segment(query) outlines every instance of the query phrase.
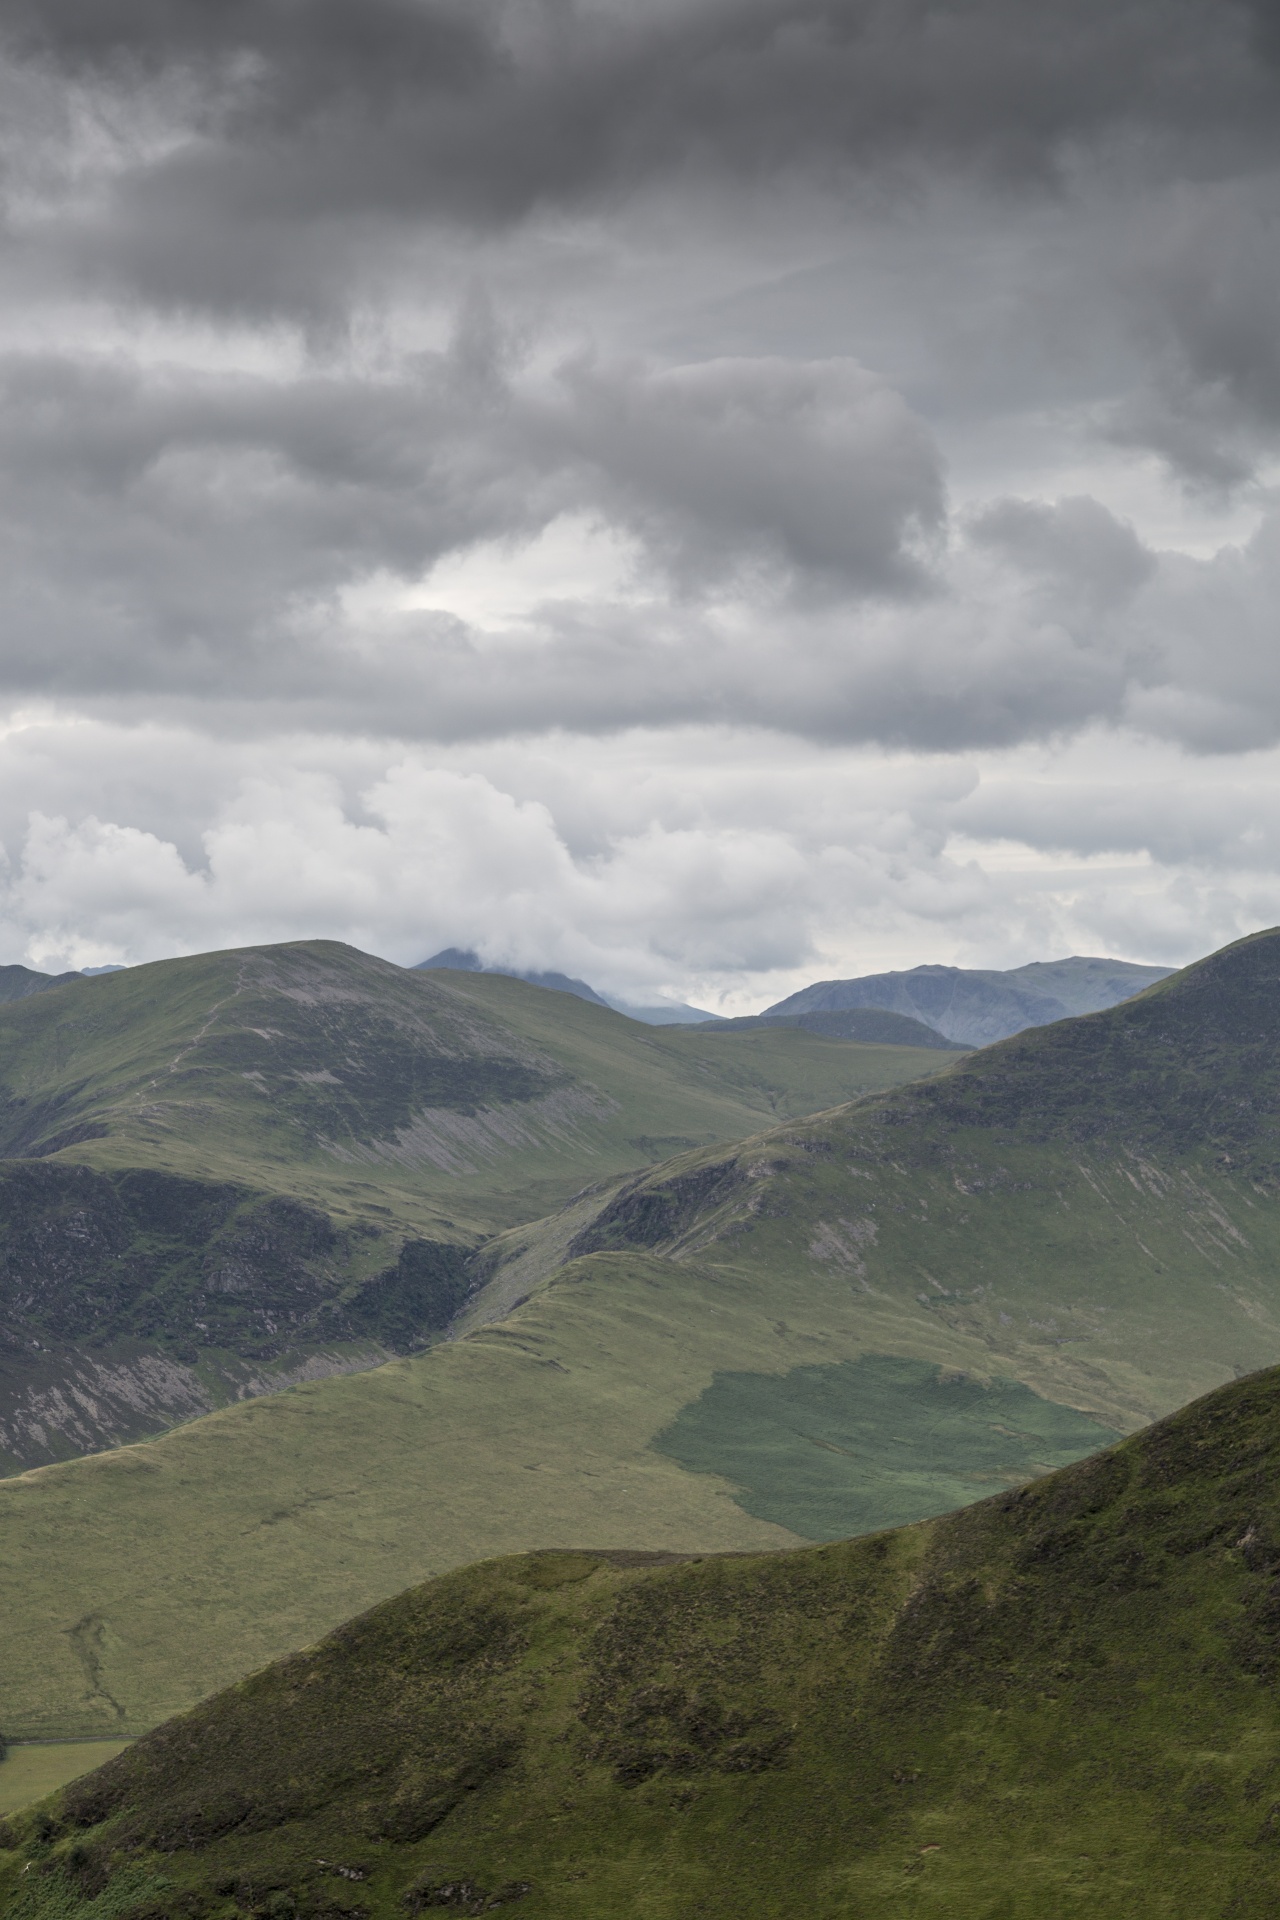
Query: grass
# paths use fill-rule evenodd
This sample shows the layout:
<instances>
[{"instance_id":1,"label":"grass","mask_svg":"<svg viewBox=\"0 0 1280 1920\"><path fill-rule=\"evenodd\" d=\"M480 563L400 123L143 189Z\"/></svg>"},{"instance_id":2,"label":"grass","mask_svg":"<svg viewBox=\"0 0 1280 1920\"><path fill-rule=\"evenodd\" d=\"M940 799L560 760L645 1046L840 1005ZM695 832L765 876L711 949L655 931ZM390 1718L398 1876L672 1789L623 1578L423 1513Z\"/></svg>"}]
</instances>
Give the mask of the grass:
<instances>
[{"instance_id":1,"label":"grass","mask_svg":"<svg viewBox=\"0 0 1280 1920\"><path fill-rule=\"evenodd\" d=\"M409 1591L171 1723L0 1834L0 1911L7 1920L231 1920L232 1915L365 1916L516 1906L524 1920L884 1920L1043 1920L1270 1920L1280 1878L1280 1613L1280 1374L1237 1382L1109 1452L961 1512L892 1533L784 1553L678 1558L582 1548L486 1562Z\"/></svg>"},{"instance_id":2,"label":"grass","mask_svg":"<svg viewBox=\"0 0 1280 1920\"><path fill-rule=\"evenodd\" d=\"M71 1781L96 1768L125 1748L125 1742L100 1739L95 1741L57 1742L10 1746L6 1758L0 1766L0 1816L5 1816L43 1799Z\"/></svg>"},{"instance_id":3,"label":"grass","mask_svg":"<svg viewBox=\"0 0 1280 1920\"><path fill-rule=\"evenodd\" d=\"M798 1367L782 1375L722 1371L652 1444L690 1471L718 1474L729 1480L744 1511L815 1540L835 1539L913 1522L1080 1459L1120 1437L1079 1411L1043 1398L1013 1380L982 1382L906 1358L869 1354L853 1362Z\"/></svg>"},{"instance_id":4,"label":"grass","mask_svg":"<svg viewBox=\"0 0 1280 1920\"><path fill-rule=\"evenodd\" d=\"M728 1151L708 1149L585 1200L545 1232L553 1251L539 1268L537 1231L514 1236L517 1293L502 1295L507 1268L490 1282L508 1317L417 1358L215 1414L154 1442L0 1483L0 1608L7 1623L0 1724L17 1736L137 1731L416 1580L489 1554L580 1543L686 1551L790 1545L813 1520L798 1499L784 1525L752 1513L738 1449L719 1453L719 1472L689 1472L653 1443L727 1374L754 1375L761 1403L792 1392L807 1370L883 1356L962 1373L978 1385L1006 1379L1109 1430L1127 1432L1242 1372L1280 1359L1280 1192L1259 1169L1276 1102L1276 937L1213 964L1209 1015L1199 1018L1197 969L1126 1008L1008 1043L928 1084L774 1129ZM931 1503L951 1500L970 1457L952 1428L917 1457ZM1190 1112L1213 1124L1214 1087L1224 1090L1236 1145L1229 1163L1178 1111L1177 1047L1187 1056ZM1159 1016L1151 1055L1106 1028L1154 1005ZM1133 1068L1124 1085L1099 1076L1117 1058ZM1248 1086L1254 1133L1246 1140L1238 1100ZM1004 1107L982 1075L1013 1087ZM1231 1063L1231 1018L1247 1073ZM866 1489L884 1472L885 1459L868 1461Z\"/></svg>"}]
</instances>

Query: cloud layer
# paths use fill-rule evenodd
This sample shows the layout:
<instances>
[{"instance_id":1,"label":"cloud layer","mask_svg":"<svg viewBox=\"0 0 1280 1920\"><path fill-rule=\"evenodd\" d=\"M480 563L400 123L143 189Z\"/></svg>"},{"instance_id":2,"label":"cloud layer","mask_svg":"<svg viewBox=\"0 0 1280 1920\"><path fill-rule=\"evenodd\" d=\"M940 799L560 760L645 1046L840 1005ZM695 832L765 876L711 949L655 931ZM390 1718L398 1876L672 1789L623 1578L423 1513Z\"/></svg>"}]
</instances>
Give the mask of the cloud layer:
<instances>
[{"instance_id":1,"label":"cloud layer","mask_svg":"<svg viewBox=\"0 0 1280 1920\"><path fill-rule=\"evenodd\" d=\"M406 958L454 941L632 986L730 995L801 982L804 969L1111 943L1140 958L1184 958L1270 913L1271 755L1280 740L1275 608L1280 601L1280 35L1263 0L956 0L668 0L637 10L606 0L101 0L0 0L0 709L17 716L3 816L12 955L59 962L332 931Z\"/></svg>"}]
</instances>

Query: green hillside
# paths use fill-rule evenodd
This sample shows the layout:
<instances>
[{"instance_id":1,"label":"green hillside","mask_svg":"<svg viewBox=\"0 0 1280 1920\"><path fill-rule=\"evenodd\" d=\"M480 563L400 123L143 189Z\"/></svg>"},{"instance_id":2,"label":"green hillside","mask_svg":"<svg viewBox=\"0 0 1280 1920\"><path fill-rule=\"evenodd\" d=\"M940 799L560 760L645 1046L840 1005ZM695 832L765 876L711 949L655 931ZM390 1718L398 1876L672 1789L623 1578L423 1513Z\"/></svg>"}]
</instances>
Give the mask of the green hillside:
<instances>
[{"instance_id":1,"label":"green hillside","mask_svg":"<svg viewBox=\"0 0 1280 1920\"><path fill-rule=\"evenodd\" d=\"M1265 933L1231 947L1115 1009L1019 1036L967 1058L933 1080L778 1129L735 1147L682 1156L614 1190L569 1242L570 1256L629 1250L743 1276L842 1273L882 1351L934 1352L949 1346L956 1364L1004 1372L1125 1428L1157 1416L1213 1382L1280 1358L1280 934ZM894 1317L911 1322L906 1349L885 1344Z\"/></svg>"},{"instance_id":2,"label":"green hillside","mask_svg":"<svg viewBox=\"0 0 1280 1920\"><path fill-rule=\"evenodd\" d=\"M0 1482L0 1605L6 1624L0 1726L22 1738L135 1732L424 1576L491 1554L589 1541L683 1552L766 1547L904 1521L1016 1484L1280 1355L1280 1211L1264 1165L1277 1108L1280 936L1240 944L1123 1008L1011 1041L928 1082L701 1152L581 1195L561 1213L507 1232L485 1248L487 1280L449 1342L362 1375L325 1380L211 1415L152 1442Z\"/></svg>"},{"instance_id":3,"label":"green hillside","mask_svg":"<svg viewBox=\"0 0 1280 1920\"><path fill-rule=\"evenodd\" d=\"M0 1004L18 1000L61 984L78 980L85 976L70 972L55 976L47 975L19 965L0 966Z\"/></svg>"},{"instance_id":4,"label":"green hillside","mask_svg":"<svg viewBox=\"0 0 1280 1920\"><path fill-rule=\"evenodd\" d=\"M724 1048L701 1036L656 1034L608 1010L501 978L405 971L330 942L205 955L52 986L0 1011L0 1469L34 1464L152 1433L224 1402L310 1378L367 1367L437 1337L467 1294L467 1255L495 1229L540 1213L586 1185L641 1167L678 1147L733 1138L771 1116L807 1111L937 1066L928 1052L891 1046L839 1046L802 1034L738 1035Z\"/></svg>"},{"instance_id":5,"label":"green hillside","mask_svg":"<svg viewBox=\"0 0 1280 1920\"><path fill-rule=\"evenodd\" d=\"M806 1551L724 1558L583 1550L534 1554L471 1567L405 1593L157 1731L0 1832L0 1911L7 1920L193 1920L516 1910L529 1920L878 1920L895 1913L931 1920L1270 1920L1280 1894L1280 1371L1232 1385L1090 1461L935 1522Z\"/></svg>"},{"instance_id":6,"label":"green hillside","mask_svg":"<svg viewBox=\"0 0 1280 1920\"><path fill-rule=\"evenodd\" d=\"M739 1134L762 1119L807 1111L936 1067L938 1060L893 1047L838 1048L792 1034L738 1036L719 1048L705 1035L656 1033L610 1011L504 977L404 970L332 942L306 942L165 961L44 991L0 1010L0 1156L67 1158L103 1171L140 1167L282 1191L355 1219L388 1193L406 1221L480 1234L543 1210L582 1184L689 1146Z\"/></svg>"}]
</instances>

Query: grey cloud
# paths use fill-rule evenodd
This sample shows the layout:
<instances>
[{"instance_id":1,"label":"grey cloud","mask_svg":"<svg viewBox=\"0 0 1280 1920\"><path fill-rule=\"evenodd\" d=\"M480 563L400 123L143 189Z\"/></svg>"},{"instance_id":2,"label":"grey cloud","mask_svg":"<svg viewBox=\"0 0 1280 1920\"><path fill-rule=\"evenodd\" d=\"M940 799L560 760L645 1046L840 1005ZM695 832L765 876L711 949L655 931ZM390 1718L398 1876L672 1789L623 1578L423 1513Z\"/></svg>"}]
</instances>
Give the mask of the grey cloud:
<instances>
[{"instance_id":1,"label":"grey cloud","mask_svg":"<svg viewBox=\"0 0 1280 1920\"><path fill-rule=\"evenodd\" d=\"M1072 147L1127 131L1181 142L1181 163L1219 171L1234 153L1276 149L1277 82L1248 8L1202 0L1056 0L1030 9L1019 0L964 0L942 9L921 0L706 0L660 11L608 10L550 0L450 6L446 0L175 0L161 7L146 0L3 0L0 28L16 58L118 100L148 94L168 124L168 139L136 146L119 137L112 178L92 215L70 204L50 227L74 253L151 298L229 308L302 308L344 297L353 247L427 220L502 228L541 208L607 207L651 183L709 177L755 184L798 168L831 185L851 169L929 165L994 171L1009 188L1052 179Z\"/></svg>"},{"instance_id":2,"label":"grey cloud","mask_svg":"<svg viewBox=\"0 0 1280 1920\"><path fill-rule=\"evenodd\" d=\"M1141 783L1110 778L1098 770L1087 780L1022 779L995 774L957 804L950 819L955 827L978 840L1017 839L1042 850L1086 856L1147 853L1173 871L1191 865L1273 874L1280 863L1280 818L1259 809L1257 790L1248 777L1190 778L1185 767L1174 774L1156 763Z\"/></svg>"},{"instance_id":3,"label":"grey cloud","mask_svg":"<svg viewBox=\"0 0 1280 1920\"><path fill-rule=\"evenodd\" d=\"M1280 741L1280 661L1274 644L1275 606L1280 598L1280 522L1269 522L1249 545L1205 561L1149 553L1097 503L1074 501L1054 510L1029 502L1002 514L1022 535L1018 569L989 564L990 544L958 552L943 590L926 599L802 610L760 605L751 610L550 608L513 639L469 634L458 622L406 621L405 642L416 637L419 664L400 681L400 714L418 711L438 738L567 728L599 733L622 726L726 723L786 731L825 743L872 743L941 752L1065 736L1099 725L1137 731L1209 755L1253 749Z\"/></svg>"},{"instance_id":4,"label":"grey cloud","mask_svg":"<svg viewBox=\"0 0 1280 1920\"><path fill-rule=\"evenodd\" d=\"M816 584L824 580L839 589L922 587L927 575L910 543L936 532L946 513L939 456L929 431L884 383L847 360L812 363L734 359L668 370L582 361L565 369L559 433L600 471L602 499L621 522L635 528L686 584L770 560Z\"/></svg>"},{"instance_id":5,"label":"grey cloud","mask_svg":"<svg viewBox=\"0 0 1280 1920\"><path fill-rule=\"evenodd\" d=\"M302 726L439 738L732 722L834 742L866 741L940 751L1051 736L1101 722L1135 727L1213 753L1280 738L1280 673L1272 637L1280 580L1280 533L1270 523L1248 547L1207 562L1153 553L1096 500L1001 501L976 516L948 556L940 460L925 430L897 395L850 362L717 361L679 370L580 358L549 377L508 365L481 314L448 352L423 356L382 379L310 374L291 380L138 371L49 357L0 360L0 597L7 691L180 713L193 701L228 730ZM416 582L438 558L487 541L522 541L566 513L593 515L639 541L637 595L617 605L585 601L533 608L516 631L484 633L444 614L358 615L343 593L378 575Z\"/></svg>"},{"instance_id":6,"label":"grey cloud","mask_svg":"<svg viewBox=\"0 0 1280 1920\"><path fill-rule=\"evenodd\" d=\"M973 517L970 534L981 545L997 549L1021 569L1044 580L1059 616L1066 605L1095 616L1126 604L1157 570L1155 556L1140 542L1135 531L1090 497L1076 497L1049 503L1011 499L996 502Z\"/></svg>"},{"instance_id":7,"label":"grey cloud","mask_svg":"<svg viewBox=\"0 0 1280 1920\"><path fill-rule=\"evenodd\" d=\"M522 539L567 510L594 513L635 534L655 570L703 585L744 573L786 600L814 586L848 596L917 590L924 576L912 542L942 514L939 460L925 430L898 398L855 366L738 362L656 373L640 365L577 364L541 382L510 378L480 317L449 352L422 356L385 379L310 374L291 381L138 370L44 356L0 360L0 532L9 688L77 693L213 693L229 676L248 697L298 698L340 670L341 591L379 573L414 580L441 557L487 539ZM448 655L447 628L437 627L433 650Z\"/></svg>"},{"instance_id":8,"label":"grey cloud","mask_svg":"<svg viewBox=\"0 0 1280 1920\"><path fill-rule=\"evenodd\" d=\"M1126 307L1145 364L1131 390L1110 409L1106 427L1117 443L1151 447L1194 484L1224 490L1250 477L1260 454L1280 424L1280 255L1277 215L1280 172L1270 169L1227 182L1174 182L1148 197L1141 216L1125 222L1124 255L1104 276L1103 287Z\"/></svg>"},{"instance_id":9,"label":"grey cloud","mask_svg":"<svg viewBox=\"0 0 1280 1920\"><path fill-rule=\"evenodd\" d=\"M555 481L510 458L510 448L475 446L474 411L447 355L421 364L414 376L383 384L340 377L289 382L152 373L49 357L11 356L0 365L0 417L5 422L0 494L10 685L135 688L142 684L214 685L307 608L322 604L348 582L379 568L416 573L441 553L489 534L531 531L558 509L539 487ZM459 469L468 450L474 455L463 485Z\"/></svg>"},{"instance_id":10,"label":"grey cloud","mask_svg":"<svg viewBox=\"0 0 1280 1920\"><path fill-rule=\"evenodd\" d=\"M624 227L658 194L679 237L658 274L679 280L681 246L696 246L700 194L713 188L765 225L785 217L760 202L788 190L823 259L833 237L913 204L940 180L971 194L956 217L990 242L1008 209L1054 205L1058 237L1030 262L1025 230L1008 260L992 245L989 312L959 267L915 328L929 334L937 401L944 408L972 376L946 358L953 297L972 302L969 362L991 359L994 405L1014 405L1019 377L1060 393L1065 365L1076 361L1080 387L1071 397L1113 443L1153 450L1192 485L1227 491L1251 480L1280 428L1280 282L1274 224L1280 142L1280 33L1264 0L954 0L697 0L640 10L570 0L192 0L0 1L0 32L22 102L1 145L9 201L8 271L39 286L52 275L123 300L252 320L288 315L331 344L354 308L376 307L407 287L442 292L476 249L500 255L517 229ZM988 355L983 336L1004 327L1005 350Z\"/></svg>"}]
</instances>

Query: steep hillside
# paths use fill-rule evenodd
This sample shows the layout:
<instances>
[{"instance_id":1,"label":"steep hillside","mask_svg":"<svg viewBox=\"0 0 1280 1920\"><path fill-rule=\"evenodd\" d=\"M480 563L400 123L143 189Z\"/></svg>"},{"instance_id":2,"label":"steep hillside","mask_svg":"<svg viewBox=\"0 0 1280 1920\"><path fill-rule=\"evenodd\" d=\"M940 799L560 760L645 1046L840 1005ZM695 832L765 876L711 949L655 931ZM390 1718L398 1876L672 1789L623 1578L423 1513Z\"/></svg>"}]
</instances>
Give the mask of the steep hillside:
<instances>
[{"instance_id":1,"label":"steep hillside","mask_svg":"<svg viewBox=\"0 0 1280 1920\"><path fill-rule=\"evenodd\" d=\"M571 1240L570 1255L627 1249L777 1275L824 1266L844 1271L874 1318L889 1302L1001 1357L1035 1385L1053 1378L1075 1403L1150 1417L1175 1402L1189 1349L1228 1375L1280 1354L1280 1295L1275 1286L1280 1152L1280 935L1268 932L1233 946L1111 1011L1025 1034L967 1058L933 1080L776 1130L736 1149L684 1156L618 1189Z\"/></svg>"},{"instance_id":2,"label":"steep hillside","mask_svg":"<svg viewBox=\"0 0 1280 1920\"><path fill-rule=\"evenodd\" d=\"M423 1345L445 1327L467 1293L466 1257L487 1233L681 1146L734 1137L773 1113L802 1111L933 1066L926 1052L889 1047L827 1047L805 1036L740 1036L728 1050L649 1035L613 1013L507 980L408 972L329 942L175 960L48 989L0 1012L0 1467L33 1464L151 1433L227 1401L378 1362Z\"/></svg>"},{"instance_id":3,"label":"steep hillside","mask_svg":"<svg viewBox=\"0 0 1280 1920\"><path fill-rule=\"evenodd\" d=\"M1096 958L1074 957L1055 962L1037 962L1004 972L932 965L844 980L818 982L768 1008L767 1015L828 1013L856 1008L879 1008L915 1018L962 1045L979 1048L1032 1027L1114 1006L1169 975L1169 969Z\"/></svg>"},{"instance_id":4,"label":"steep hillside","mask_svg":"<svg viewBox=\"0 0 1280 1920\"><path fill-rule=\"evenodd\" d=\"M1078 1914L1094 1920L1270 1920L1280 1891L1280 1374L1236 1383L1096 1459L939 1521L815 1550L724 1558L584 1550L543 1553L471 1567L405 1593L159 1730L0 1833L0 1911L6 1920L359 1915L517 1910L524 1920L879 1920L887 1913L1009 1920Z\"/></svg>"},{"instance_id":5,"label":"steep hillside","mask_svg":"<svg viewBox=\"0 0 1280 1920\"><path fill-rule=\"evenodd\" d=\"M1280 1099L1280 937L1270 934L1228 950L1119 1009L1008 1042L926 1081L585 1191L558 1214L508 1230L483 1249L483 1278L448 1343L360 1376L330 1379L217 1413L153 1442L0 1482L0 1610L6 1622L0 1725L21 1738L136 1731L402 1586L485 1554L580 1542L681 1551L785 1545L914 1519L1023 1481L1259 1365L1280 1361L1280 1189L1268 1170ZM513 983L476 978L467 990L534 993ZM757 1036L676 1036L721 1049ZM563 996L585 1022L609 1017Z\"/></svg>"}]
</instances>

